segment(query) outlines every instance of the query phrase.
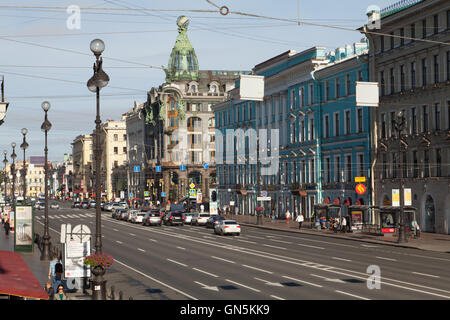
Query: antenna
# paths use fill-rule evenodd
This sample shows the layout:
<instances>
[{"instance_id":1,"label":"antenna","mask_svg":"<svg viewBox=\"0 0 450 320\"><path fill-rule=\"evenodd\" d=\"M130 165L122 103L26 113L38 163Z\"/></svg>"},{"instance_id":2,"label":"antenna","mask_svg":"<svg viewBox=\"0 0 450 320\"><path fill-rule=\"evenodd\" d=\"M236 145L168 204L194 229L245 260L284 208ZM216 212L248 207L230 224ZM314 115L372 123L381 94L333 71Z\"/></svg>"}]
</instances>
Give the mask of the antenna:
<instances>
[{"instance_id":1,"label":"antenna","mask_svg":"<svg viewBox=\"0 0 450 320\"><path fill-rule=\"evenodd\" d=\"M297 17L297 24L300 25L300 0L298 0L298 8L297 12L298 16Z\"/></svg>"},{"instance_id":2,"label":"antenna","mask_svg":"<svg viewBox=\"0 0 450 320\"><path fill-rule=\"evenodd\" d=\"M2 75L1 88L1 102L4 102L4 75Z\"/></svg>"}]
</instances>

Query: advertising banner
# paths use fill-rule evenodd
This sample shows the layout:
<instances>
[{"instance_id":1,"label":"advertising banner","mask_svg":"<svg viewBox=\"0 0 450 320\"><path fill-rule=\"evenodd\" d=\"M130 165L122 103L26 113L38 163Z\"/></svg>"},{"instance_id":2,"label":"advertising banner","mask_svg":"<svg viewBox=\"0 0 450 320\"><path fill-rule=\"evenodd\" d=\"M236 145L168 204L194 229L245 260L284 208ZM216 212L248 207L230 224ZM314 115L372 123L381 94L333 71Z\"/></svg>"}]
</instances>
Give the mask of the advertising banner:
<instances>
[{"instance_id":1,"label":"advertising banner","mask_svg":"<svg viewBox=\"0 0 450 320\"><path fill-rule=\"evenodd\" d=\"M392 206L397 207L401 206L400 205L400 194L399 189L392 189Z\"/></svg>"},{"instance_id":2,"label":"advertising banner","mask_svg":"<svg viewBox=\"0 0 450 320\"><path fill-rule=\"evenodd\" d=\"M64 274L66 278L75 278L90 277L90 266L84 266L84 258L90 254L90 241L85 242L75 241L69 241L65 243L64 265Z\"/></svg>"},{"instance_id":3,"label":"advertising banner","mask_svg":"<svg viewBox=\"0 0 450 320\"><path fill-rule=\"evenodd\" d=\"M404 191L404 205L407 206L412 206L412 201L411 197L412 193L411 188L405 188Z\"/></svg>"},{"instance_id":4,"label":"advertising banner","mask_svg":"<svg viewBox=\"0 0 450 320\"><path fill-rule=\"evenodd\" d=\"M16 206L16 213L15 218L13 214L14 222L11 222L15 229L15 251L22 251L33 252L33 214L31 206Z\"/></svg>"}]
</instances>

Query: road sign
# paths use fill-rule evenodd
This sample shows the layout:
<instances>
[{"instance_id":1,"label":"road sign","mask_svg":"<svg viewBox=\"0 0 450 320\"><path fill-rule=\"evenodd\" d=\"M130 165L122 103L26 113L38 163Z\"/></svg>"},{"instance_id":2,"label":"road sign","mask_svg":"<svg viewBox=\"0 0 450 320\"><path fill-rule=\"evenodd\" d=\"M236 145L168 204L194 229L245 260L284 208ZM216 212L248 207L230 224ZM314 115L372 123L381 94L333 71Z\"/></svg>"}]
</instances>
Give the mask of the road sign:
<instances>
[{"instance_id":1,"label":"road sign","mask_svg":"<svg viewBox=\"0 0 450 320\"><path fill-rule=\"evenodd\" d=\"M147 197L149 196L149 191L144 191L144 196Z\"/></svg>"},{"instance_id":2,"label":"road sign","mask_svg":"<svg viewBox=\"0 0 450 320\"><path fill-rule=\"evenodd\" d=\"M133 171L137 173L141 172L140 171L140 166L134 166L134 167Z\"/></svg>"},{"instance_id":3,"label":"road sign","mask_svg":"<svg viewBox=\"0 0 450 320\"><path fill-rule=\"evenodd\" d=\"M357 183L361 183L366 182L366 177L355 177L355 182Z\"/></svg>"},{"instance_id":4,"label":"road sign","mask_svg":"<svg viewBox=\"0 0 450 320\"><path fill-rule=\"evenodd\" d=\"M188 186L192 189L196 188L195 187L195 184L193 183L192 183Z\"/></svg>"},{"instance_id":5,"label":"road sign","mask_svg":"<svg viewBox=\"0 0 450 320\"><path fill-rule=\"evenodd\" d=\"M267 197L268 196L268 192L266 191L261 191L261 197Z\"/></svg>"},{"instance_id":6,"label":"road sign","mask_svg":"<svg viewBox=\"0 0 450 320\"><path fill-rule=\"evenodd\" d=\"M161 166L156 166L155 169L156 172L161 172Z\"/></svg>"},{"instance_id":7,"label":"road sign","mask_svg":"<svg viewBox=\"0 0 450 320\"><path fill-rule=\"evenodd\" d=\"M190 189L189 191L189 195L192 197L196 197L197 193L196 194L196 189Z\"/></svg>"},{"instance_id":8,"label":"road sign","mask_svg":"<svg viewBox=\"0 0 450 320\"><path fill-rule=\"evenodd\" d=\"M166 197L166 196L165 192L161 192L161 197Z\"/></svg>"},{"instance_id":9,"label":"road sign","mask_svg":"<svg viewBox=\"0 0 450 320\"><path fill-rule=\"evenodd\" d=\"M206 164L203 164L204 169L208 169L209 168L209 164L205 163Z\"/></svg>"},{"instance_id":10,"label":"road sign","mask_svg":"<svg viewBox=\"0 0 450 320\"><path fill-rule=\"evenodd\" d=\"M184 165L180 165L180 171L186 171L186 166Z\"/></svg>"},{"instance_id":11,"label":"road sign","mask_svg":"<svg viewBox=\"0 0 450 320\"><path fill-rule=\"evenodd\" d=\"M271 197L257 197L257 201L271 201Z\"/></svg>"},{"instance_id":12,"label":"road sign","mask_svg":"<svg viewBox=\"0 0 450 320\"><path fill-rule=\"evenodd\" d=\"M133 193L129 193L129 196L130 198L133 197Z\"/></svg>"},{"instance_id":13,"label":"road sign","mask_svg":"<svg viewBox=\"0 0 450 320\"><path fill-rule=\"evenodd\" d=\"M357 194L361 195L365 193L366 192L366 188L365 185L360 183L361 184L358 184L355 188L355 189L357 193Z\"/></svg>"}]
</instances>

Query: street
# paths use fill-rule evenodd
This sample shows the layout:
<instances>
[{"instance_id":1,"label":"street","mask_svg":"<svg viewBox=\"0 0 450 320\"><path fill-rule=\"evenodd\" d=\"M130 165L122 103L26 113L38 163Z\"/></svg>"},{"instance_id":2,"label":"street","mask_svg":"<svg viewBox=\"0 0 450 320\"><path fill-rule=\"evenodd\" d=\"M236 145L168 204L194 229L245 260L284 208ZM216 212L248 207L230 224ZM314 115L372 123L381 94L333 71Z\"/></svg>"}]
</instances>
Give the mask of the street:
<instances>
[{"instance_id":1,"label":"street","mask_svg":"<svg viewBox=\"0 0 450 320\"><path fill-rule=\"evenodd\" d=\"M353 299L450 299L450 277L448 273L450 258L448 254L360 243L356 241L329 239L320 236L264 230L243 226L241 236L220 236L202 226L155 226L147 227L113 219L110 212L102 211L103 252L113 255L116 267L139 281L157 281L164 289L173 293L173 299L226 300L251 300L274 299L284 300ZM58 242L61 223L86 224L95 234L95 209L71 209L69 203L65 203L60 210L49 210L49 224L52 244ZM42 234L44 210L36 211L36 223L35 232ZM377 285L372 271L367 272L369 265L380 270L380 289L368 289Z\"/></svg>"}]
</instances>

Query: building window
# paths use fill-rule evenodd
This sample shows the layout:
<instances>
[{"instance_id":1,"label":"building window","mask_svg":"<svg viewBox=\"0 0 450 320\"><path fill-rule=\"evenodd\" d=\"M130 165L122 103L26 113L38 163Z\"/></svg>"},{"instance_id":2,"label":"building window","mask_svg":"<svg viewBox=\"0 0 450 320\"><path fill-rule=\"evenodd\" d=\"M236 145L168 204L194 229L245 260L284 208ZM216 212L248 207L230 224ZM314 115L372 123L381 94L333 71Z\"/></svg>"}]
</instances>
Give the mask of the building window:
<instances>
[{"instance_id":1,"label":"building window","mask_svg":"<svg viewBox=\"0 0 450 320\"><path fill-rule=\"evenodd\" d=\"M447 101L447 129L449 129L450 131L450 101Z\"/></svg>"},{"instance_id":2,"label":"building window","mask_svg":"<svg viewBox=\"0 0 450 320\"><path fill-rule=\"evenodd\" d=\"M440 105L441 104L437 103L435 105L434 116L435 114L435 130L437 130L437 131L441 130L441 110Z\"/></svg>"},{"instance_id":3,"label":"building window","mask_svg":"<svg viewBox=\"0 0 450 320\"><path fill-rule=\"evenodd\" d=\"M290 103L291 101L290 108L293 109L294 109L296 104L296 96L295 89L292 89L291 94L291 99Z\"/></svg>"},{"instance_id":4,"label":"building window","mask_svg":"<svg viewBox=\"0 0 450 320\"><path fill-rule=\"evenodd\" d=\"M309 121L309 134L310 140L313 140L314 138L314 118L310 118Z\"/></svg>"},{"instance_id":5,"label":"building window","mask_svg":"<svg viewBox=\"0 0 450 320\"><path fill-rule=\"evenodd\" d=\"M336 99L340 97L340 89L339 78L336 78L335 81L335 93Z\"/></svg>"},{"instance_id":6,"label":"building window","mask_svg":"<svg viewBox=\"0 0 450 320\"><path fill-rule=\"evenodd\" d=\"M305 138L305 120L303 119L301 119L299 124L300 126L300 141L303 142L304 142Z\"/></svg>"},{"instance_id":7,"label":"building window","mask_svg":"<svg viewBox=\"0 0 450 320\"><path fill-rule=\"evenodd\" d=\"M425 86L427 83L427 67L426 58L423 58L422 61L422 86Z\"/></svg>"},{"instance_id":8,"label":"building window","mask_svg":"<svg viewBox=\"0 0 450 320\"><path fill-rule=\"evenodd\" d=\"M340 126L339 117L339 113L335 113L334 116L334 134L335 136L339 136L340 132Z\"/></svg>"},{"instance_id":9,"label":"building window","mask_svg":"<svg viewBox=\"0 0 450 320\"><path fill-rule=\"evenodd\" d=\"M363 81L363 74L361 70L359 70L358 73L358 81Z\"/></svg>"},{"instance_id":10,"label":"building window","mask_svg":"<svg viewBox=\"0 0 450 320\"><path fill-rule=\"evenodd\" d=\"M118 134L114 134L113 139L114 137L114 141L118 141Z\"/></svg>"},{"instance_id":11,"label":"building window","mask_svg":"<svg viewBox=\"0 0 450 320\"><path fill-rule=\"evenodd\" d=\"M437 34L439 30L439 17L436 13L433 18L434 22L433 34Z\"/></svg>"},{"instance_id":12,"label":"building window","mask_svg":"<svg viewBox=\"0 0 450 320\"><path fill-rule=\"evenodd\" d=\"M380 79L381 91L381 95L384 96L385 94L385 84L384 71L380 71Z\"/></svg>"},{"instance_id":13,"label":"building window","mask_svg":"<svg viewBox=\"0 0 450 320\"><path fill-rule=\"evenodd\" d=\"M390 48L391 50L394 49L394 32L391 32L390 35Z\"/></svg>"},{"instance_id":14,"label":"building window","mask_svg":"<svg viewBox=\"0 0 450 320\"><path fill-rule=\"evenodd\" d=\"M127 152L127 147L123 147L123 153L126 154Z\"/></svg>"},{"instance_id":15,"label":"building window","mask_svg":"<svg viewBox=\"0 0 450 320\"><path fill-rule=\"evenodd\" d=\"M310 159L309 161L310 165L310 178L309 176L310 183L315 183L315 166L314 159Z\"/></svg>"},{"instance_id":16,"label":"building window","mask_svg":"<svg viewBox=\"0 0 450 320\"><path fill-rule=\"evenodd\" d=\"M313 104L314 102L314 89L312 84L310 84L309 87L309 104Z\"/></svg>"},{"instance_id":17,"label":"building window","mask_svg":"<svg viewBox=\"0 0 450 320\"><path fill-rule=\"evenodd\" d=\"M411 128L411 132L412 134L416 134L417 132L417 111L416 107L412 107L411 109L412 119Z\"/></svg>"},{"instance_id":18,"label":"building window","mask_svg":"<svg viewBox=\"0 0 450 320\"><path fill-rule=\"evenodd\" d=\"M346 158L346 182L352 182L352 168L351 155L347 155Z\"/></svg>"},{"instance_id":19,"label":"building window","mask_svg":"<svg viewBox=\"0 0 450 320\"><path fill-rule=\"evenodd\" d=\"M422 108L422 120L423 120L422 124L423 124L422 128L422 132L427 132L429 131L429 127L428 125L429 121L428 114L429 116L428 110L428 106L424 105Z\"/></svg>"},{"instance_id":20,"label":"building window","mask_svg":"<svg viewBox=\"0 0 450 320\"><path fill-rule=\"evenodd\" d=\"M384 139L386 138L386 114L384 113L382 114L381 115L381 138Z\"/></svg>"},{"instance_id":21,"label":"building window","mask_svg":"<svg viewBox=\"0 0 450 320\"><path fill-rule=\"evenodd\" d=\"M441 164L442 160L441 155L441 150L442 149L438 148L436 150L436 176L439 177L440 177L442 172L441 171Z\"/></svg>"},{"instance_id":22,"label":"building window","mask_svg":"<svg viewBox=\"0 0 450 320\"><path fill-rule=\"evenodd\" d=\"M299 91L299 97L300 105L301 107L305 106L305 101L304 88L300 88Z\"/></svg>"},{"instance_id":23,"label":"building window","mask_svg":"<svg viewBox=\"0 0 450 320\"><path fill-rule=\"evenodd\" d=\"M400 31L400 46L403 46L404 44L404 28L401 28Z\"/></svg>"},{"instance_id":24,"label":"building window","mask_svg":"<svg viewBox=\"0 0 450 320\"><path fill-rule=\"evenodd\" d=\"M395 91L395 81L394 72L394 68L390 68L390 94L393 94Z\"/></svg>"},{"instance_id":25,"label":"building window","mask_svg":"<svg viewBox=\"0 0 450 320\"><path fill-rule=\"evenodd\" d=\"M384 44L384 37L382 34L380 37L380 48L381 52L384 52L385 51Z\"/></svg>"},{"instance_id":26,"label":"building window","mask_svg":"<svg viewBox=\"0 0 450 320\"><path fill-rule=\"evenodd\" d=\"M402 176L403 178L407 178L407 171L408 165L407 160L407 156L406 152L402 152Z\"/></svg>"},{"instance_id":27,"label":"building window","mask_svg":"<svg viewBox=\"0 0 450 320\"><path fill-rule=\"evenodd\" d=\"M438 55L434 55L433 60L434 58L434 84L439 83L439 57Z\"/></svg>"},{"instance_id":28,"label":"building window","mask_svg":"<svg viewBox=\"0 0 450 320\"><path fill-rule=\"evenodd\" d=\"M416 64L415 62L411 62L411 88L414 89L416 85Z\"/></svg>"},{"instance_id":29,"label":"building window","mask_svg":"<svg viewBox=\"0 0 450 320\"><path fill-rule=\"evenodd\" d=\"M415 28L415 24L414 23L410 25L410 37L412 38L411 41L415 41L414 40L416 36Z\"/></svg>"},{"instance_id":30,"label":"building window","mask_svg":"<svg viewBox=\"0 0 450 320\"><path fill-rule=\"evenodd\" d=\"M324 117L324 130L325 130L324 134L325 138L329 138L329 117L330 116L326 115Z\"/></svg>"},{"instance_id":31,"label":"building window","mask_svg":"<svg viewBox=\"0 0 450 320\"><path fill-rule=\"evenodd\" d=\"M351 87L350 89L351 83L350 78L350 74L347 74L346 77L346 95L348 96L350 95Z\"/></svg>"},{"instance_id":32,"label":"building window","mask_svg":"<svg viewBox=\"0 0 450 320\"><path fill-rule=\"evenodd\" d=\"M426 23L426 19L423 19L422 22L422 38L425 39L427 34L426 29L427 24Z\"/></svg>"},{"instance_id":33,"label":"building window","mask_svg":"<svg viewBox=\"0 0 450 320\"><path fill-rule=\"evenodd\" d=\"M364 156L363 154L359 154L358 157L358 176L363 177L361 176L365 176L364 169Z\"/></svg>"},{"instance_id":34,"label":"building window","mask_svg":"<svg viewBox=\"0 0 450 320\"><path fill-rule=\"evenodd\" d=\"M340 156L336 156L335 158L335 162L334 166L335 170L335 182L341 182L341 171L340 164L341 166L340 160Z\"/></svg>"},{"instance_id":35,"label":"building window","mask_svg":"<svg viewBox=\"0 0 450 320\"><path fill-rule=\"evenodd\" d=\"M447 10L447 29L450 29L450 10Z\"/></svg>"},{"instance_id":36,"label":"building window","mask_svg":"<svg viewBox=\"0 0 450 320\"><path fill-rule=\"evenodd\" d=\"M393 137L395 132L395 119L396 121L395 111L394 111L390 113L390 121L391 119L390 124L391 122L390 131L390 137Z\"/></svg>"},{"instance_id":37,"label":"building window","mask_svg":"<svg viewBox=\"0 0 450 320\"><path fill-rule=\"evenodd\" d=\"M424 150L424 176L425 178L430 176L430 163L429 154L429 150Z\"/></svg>"},{"instance_id":38,"label":"building window","mask_svg":"<svg viewBox=\"0 0 450 320\"><path fill-rule=\"evenodd\" d=\"M329 184L331 181L331 177L330 172L331 174L331 169L330 158L328 157L326 158L325 159L325 168L326 166L325 173L325 178L327 183Z\"/></svg>"},{"instance_id":39,"label":"building window","mask_svg":"<svg viewBox=\"0 0 450 320\"><path fill-rule=\"evenodd\" d=\"M358 109L357 110L357 121L358 129L357 127L358 133L362 133L363 129L363 110L364 109L360 108Z\"/></svg>"},{"instance_id":40,"label":"building window","mask_svg":"<svg viewBox=\"0 0 450 320\"><path fill-rule=\"evenodd\" d=\"M450 51L448 51L447 53L446 51L447 69L447 80L450 80Z\"/></svg>"},{"instance_id":41,"label":"building window","mask_svg":"<svg viewBox=\"0 0 450 320\"><path fill-rule=\"evenodd\" d=\"M413 151L413 177L416 178L418 177L419 168L418 164L417 151Z\"/></svg>"},{"instance_id":42,"label":"building window","mask_svg":"<svg viewBox=\"0 0 450 320\"><path fill-rule=\"evenodd\" d=\"M351 127L350 110L346 110L345 113L345 134L348 135L351 133Z\"/></svg>"},{"instance_id":43,"label":"building window","mask_svg":"<svg viewBox=\"0 0 450 320\"><path fill-rule=\"evenodd\" d=\"M118 154L118 147L114 147L114 154Z\"/></svg>"},{"instance_id":44,"label":"building window","mask_svg":"<svg viewBox=\"0 0 450 320\"><path fill-rule=\"evenodd\" d=\"M114 168L117 168L118 166L118 161L114 161Z\"/></svg>"},{"instance_id":45,"label":"building window","mask_svg":"<svg viewBox=\"0 0 450 320\"><path fill-rule=\"evenodd\" d=\"M325 101L328 101L330 99L329 92L329 81L327 81L329 80L325 81Z\"/></svg>"},{"instance_id":46,"label":"building window","mask_svg":"<svg viewBox=\"0 0 450 320\"><path fill-rule=\"evenodd\" d=\"M401 89L400 89L402 92L405 91L405 69L404 65L401 65L400 68L400 77Z\"/></svg>"}]
</instances>

